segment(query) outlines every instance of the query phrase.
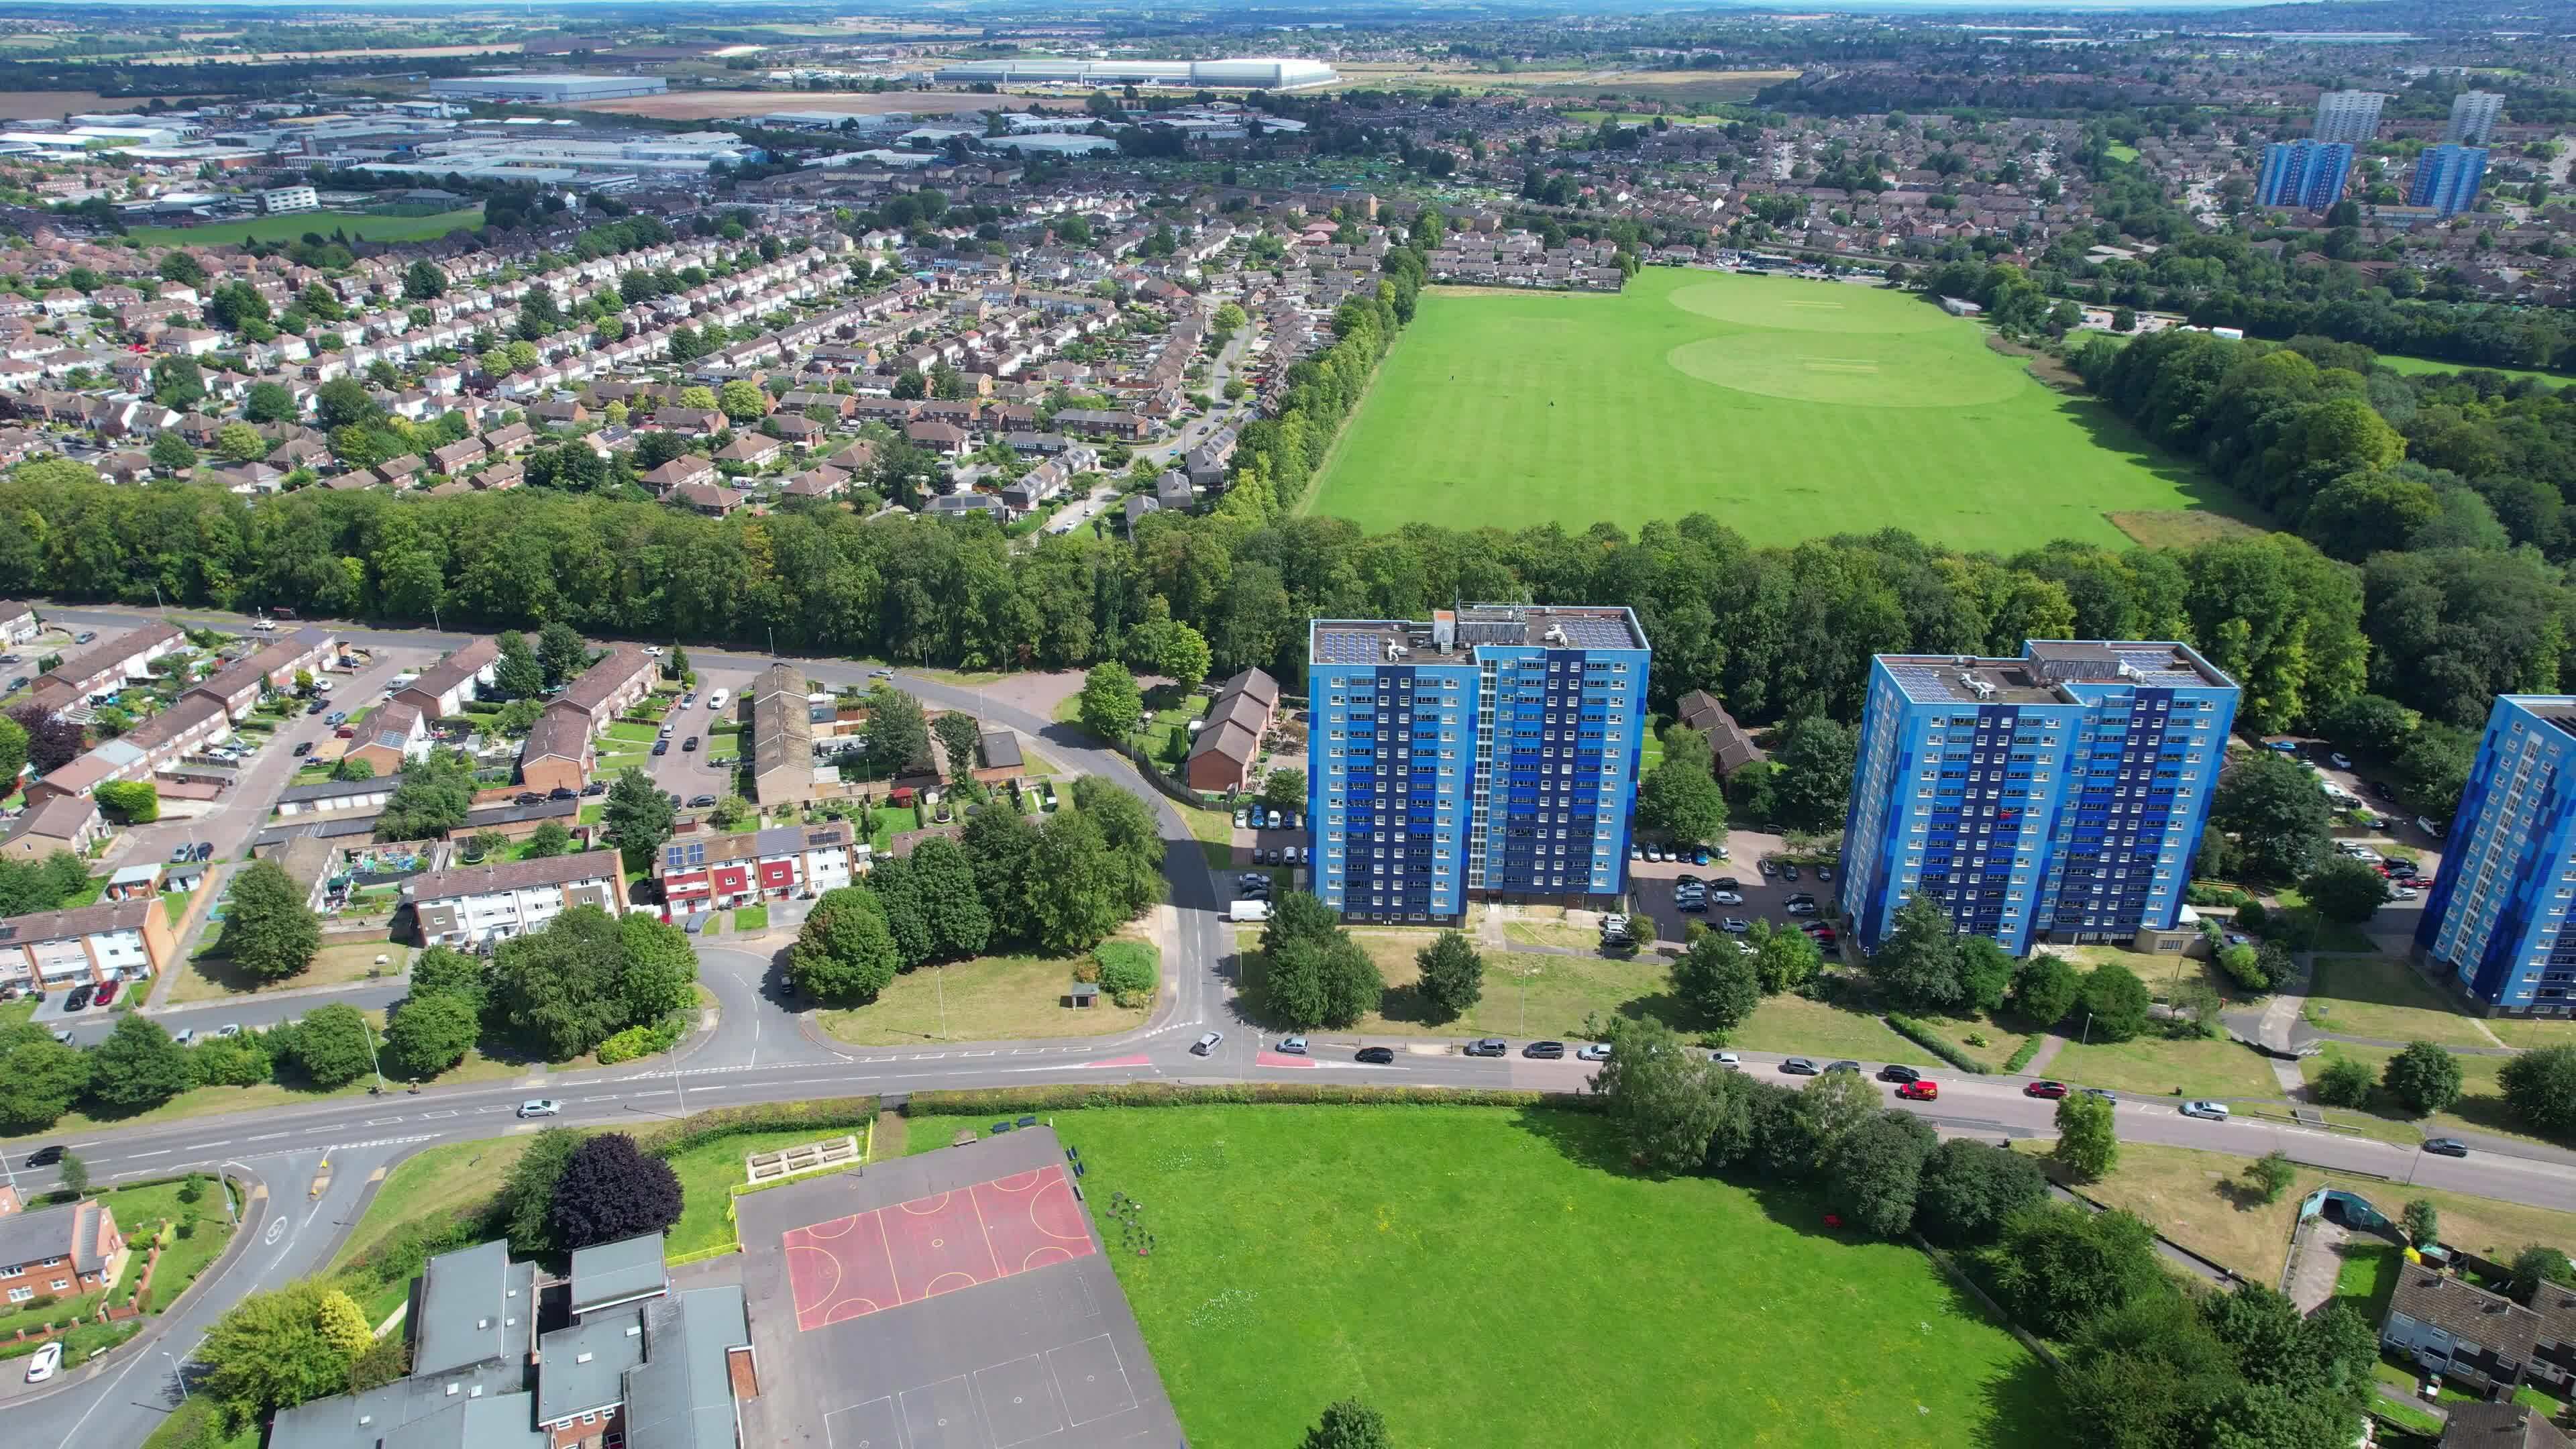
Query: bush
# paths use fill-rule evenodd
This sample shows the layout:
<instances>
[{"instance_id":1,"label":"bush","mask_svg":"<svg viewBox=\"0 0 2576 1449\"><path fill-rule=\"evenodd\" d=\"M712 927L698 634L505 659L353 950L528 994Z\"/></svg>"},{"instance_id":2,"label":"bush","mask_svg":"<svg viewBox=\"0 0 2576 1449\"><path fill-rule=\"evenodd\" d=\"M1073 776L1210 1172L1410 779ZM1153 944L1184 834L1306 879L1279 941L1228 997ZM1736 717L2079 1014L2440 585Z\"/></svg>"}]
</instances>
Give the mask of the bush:
<instances>
[{"instance_id":1,"label":"bush","mask_svg":"<svg viewBox=\"0 0 2576 1449\"><path fill-rule=\"evenodd\" d=\"M1922 1022L1909 1016L1891 1012L1886 1015L1887 1023L1898 1032L1963 1071L1981 1075L1990 1073L1991 1068Z\"/></svg>"},{"instance_id":2,"label":"bush","mask_svg":"<svg viewBox=\"0 0 2576 1449\"><path fill-rule=\"evenodd\" d=\"M2002 1070L2006 1074L2018 1073L2034 1058L2047 1042L2046 1033L2036 1033L2029 1037L2006 1062Z\"/></svg>"},{"instance_id":3,"label":"bush","mask_svg":"<svg viewBox=\"0 0 2576 1449\"><path fill-rule=\"evenodd\" d=\"M2376 1082L2367 1066L2352 1059L2338 1056L2326 1066L2311 1090L2315 1100L2329 1106L2357 1109L2366 1107Z\"/></svg>"},{"instance_id":4,"label":"bush","mask_svg":"<svg viewBox=\"0 0 2576 1449\"><path fill-rule=\"evenodd\" d=\"M1128 941L1110 941L1097 946L1092 954L1098 966L1098 982L1119 1006L1130 1009L1151 1005L1158 985L1158 953L1155 947L1146 943Z\"/></svg>"},{"instance_id":5,"label":"bush","mask_svg":"<svg viewBox=\"0 0 2576 1449\"><path fill-rule=\"evenodd\" d=\"M2260 933L2267 922L2267 910L2259 900L2250 898L2237 907L2235 923L2242 932Z\"/></svg>"},{"instance_id":6,"label":"bush","mask_svg":"<svg viewBox=\"0 0 2576 1449\"><path fill-rule=\"evenodd\" d=\"M1205 1086L1177 1086L1148 1082L943 1090L911 1093L905 1114L983 1116L1112 1107L1177 1107L1234 1104L1383 1105L1549 1107L1586 1111L1600 1111L1606 1099L1590 1093L1556 1093L1518 1089L1447 1090L1373 1087L1327 1083L1245 1082Z\"/></svg>"},{"instance_id":7,"label":"bush","mask_svg":"<svg viewBox=\"0 0 2576 1449\"><path fill-rule=\"evenodd\" d=\"M652 1049L650 1042L652 1034L648 1027L634 1026L617 1032L601 1043L597 1050L597 1059L601 1065L615 1065L649 1054Z\"/></svg>"},{"instance_id":8,"label":"bush","mask_svg":"<svg viewBox=\"0 0 2576 1449\"><path fill-rule=\"evenodd\" d=\"M683 1120L637 1135L638 1149L653 1156L670 1157L708 1141L738 1133L863 1127L873 1123L881 1105L874 1095L726 1107L700 1111Z\"/></svg>"}]
</instances>

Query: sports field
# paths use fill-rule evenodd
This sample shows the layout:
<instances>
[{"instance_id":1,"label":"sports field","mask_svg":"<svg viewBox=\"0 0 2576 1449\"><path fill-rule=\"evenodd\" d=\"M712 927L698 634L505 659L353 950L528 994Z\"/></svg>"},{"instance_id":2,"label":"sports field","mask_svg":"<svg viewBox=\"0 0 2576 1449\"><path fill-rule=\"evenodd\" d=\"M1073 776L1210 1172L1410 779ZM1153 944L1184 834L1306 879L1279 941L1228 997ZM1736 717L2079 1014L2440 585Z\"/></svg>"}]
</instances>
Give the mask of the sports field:
<instances>
[{"instance_id":1,"label":"sports field","mask_svg":"<svg viewBox=\"0 0 2576 1449\"><path fill-rule=\"evenodd\" d=\"M1706 511L1759 544L1898 526L1951 546L2011 551L2066 537L2119 547L2127 543L2106 513L2241 506L2230 492L2189 465L2155 451L2096 401L2067 396L2032 379L2021 361L1991 351L1978 324L1950 317L1912 294L1855 285L1650 267L1618 295L1443 289L1427 291L1327 464L1307 506L1381 531L1422 520L1456 527L1625 524Z\"/></svg>"},{"instance_id":2,"label":"sports field","mask_svg":"<svg viewBox=\"0 0 2576 1449\"><path fill-rule=\"evenodd\" d=\"M483 223L480 206L421 216L401 216L311 211L184 227L140 227L129 234L148 245L215 245L240 244L251 240L292 241L312 232L329 238L336 230L358 240L393 242L430 240L455 230L477 228Z\"/></svg>"},{"instance_id":3,"label":"sports field","mask_svg":"<svg viewBox=\"0 0 2576 1449\"><path fill-rule=\"evenodd\" d=\"M1184 1430L1201 1445L1289 1445L1332 1399L1358 1396L1383 1412L1398 1445L1719 1444L1811 1449L1898 1443L1917 1449L2010 1449L2071 1443L2050 1373L1910 1247L1850 1237L1822 1226L1822 1209L1799 1193L1693 1177L1659 1182L1628 1172L1608 1124L1596 1115L1540 1109L1257 1105L1056 1111L1049 1120L1088 1169L1080 1184ZM986 1120L922 1116L909 1125L912 1145L932 1149ZM1118 1191L1137 1201L1132 1228L1107 1208Z\"/></svg>"}]
</instances>

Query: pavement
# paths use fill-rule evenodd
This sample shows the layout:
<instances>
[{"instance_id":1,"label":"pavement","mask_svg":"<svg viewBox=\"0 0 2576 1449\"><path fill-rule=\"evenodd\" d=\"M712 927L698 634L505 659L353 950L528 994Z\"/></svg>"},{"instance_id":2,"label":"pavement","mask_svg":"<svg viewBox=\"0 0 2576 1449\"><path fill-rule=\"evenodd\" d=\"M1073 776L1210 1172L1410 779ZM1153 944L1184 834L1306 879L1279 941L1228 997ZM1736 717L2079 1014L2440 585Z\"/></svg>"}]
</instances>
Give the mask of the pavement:
<instances>
[{"instance_id":1,"label":"pavement","mask_svg":"<svg viewBox=\"0 0 2576 1449\"><path fill-rule=\"evenodd\" d=\"M49 1141L76 1148L100 1186L222 1164L271 1186L249 1250L100 1369L32 1394L0 1395L0 1440L14 1445L137 1444L177 1400L171 1373L216 1313L242 1295L323 1268L362 1207L366 1177L419 1147L536 1130L514 1114L521 1100L543 1094L562 1103L562 1126L640 1125L706 1108L827 1095L897 1093L961 1087L1149 1080L1191 1084L1329 1079L1386 1086L1586 1090L1590 1067L1578 1061L1463 1057L1459 1041L1403 1039L1391 1065L1352 1061L1359 1038L1318 1034L1310 1056L1281 1056L1243 1008L1232 934L1219 918L1226 899L1180 813L1113 751L1016 703L942 681L903 673L897 682L929 704L964 709L1018 731L1073 771L1100 775L1145 799L1168 842L1169 916L1157 922L1170 965L1164 998L1146 1027L1117 1037L860 1049L807 1029L810 1015L786 983L779 959L789 933L700 942L701 978L718 1002L713 1020L668 1058L567 1074L535 1068L521 1081L464 1085L45 1136L0 1144L14 1162ZM2279 1148L2301 1162L2557 1209L2576 1195L2576 1155L2481 1149L2462 1159L2430 1157L2405 1147L2251 1117L2214 1123L2181 1117L2169 1099L2130 1099L2114 1107L2121 1138L2257 1157ZM2054 1102L2023 1096L2029 1075L1944 1079L1937 1104L1898 1103L1948 1135L2025 1139L2053 1136ZM218 1002L154 1014L166 1023L275 1020L311 1008L309 997ZM364 646L437 652L466 636L356 628L347 637ZM720 650L691 652L706 684L767 665L767 657ZM868 663L817 659L801 663L822 687L866 681ZM1809 1079L1779 1076L1780 1053L1741 1052L1746 1069L1797 1086ZM88 626L132 625L126 611L66 609L59 616ZM400 984L379 983L332 994L356 1002L392 1000ZM320 1200L304 1197L315 1165L328 1155L335 1175ZM54 1170L26 1168L17 1180L31 1194L55 1185ZM1206 1057L1189 1047L1211 1029L1223 1039Z\"/></svg>"}]
</instances>

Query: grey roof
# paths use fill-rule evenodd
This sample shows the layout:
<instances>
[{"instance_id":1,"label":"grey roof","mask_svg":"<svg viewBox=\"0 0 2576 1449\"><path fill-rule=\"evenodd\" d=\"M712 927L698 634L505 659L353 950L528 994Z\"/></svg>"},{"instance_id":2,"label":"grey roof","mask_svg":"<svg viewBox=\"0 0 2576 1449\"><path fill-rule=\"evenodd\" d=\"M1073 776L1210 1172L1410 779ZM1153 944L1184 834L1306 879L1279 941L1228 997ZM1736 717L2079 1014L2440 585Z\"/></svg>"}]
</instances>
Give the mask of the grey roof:
<instances>
[{"instance_id":1,"label":"grey roof","mask_svg":"<svg viewBox=\"0 0 2576 1449\"><path fill-rule=\"evenodd\" d=\"M461 866L414 877L409 892L416 903L552 885L569 885L595 880L620 881L621 872L616 852L595 851L485 865ZM574 806L578 801L548 802L560 806Z\"/></svg>"},{"instance_id":2,"label":"grey roof","mask_svg":"<svg viewBox=\"0 0 2576 1449\"><path fill-rule=\"evenodd\" d=\"M399 785L402 776L399 772L353 781L325 780L303 785L291 785L278 793L279 802L342 798L391 791Z\"/></svg>"},{"instance_id":3,"label":"grey roof","mask_svg":"<svg viewBox=\"0 0 2576 1449\"><path fill-rule=\"evenodd\" d=\"M0 1215L0 1268L75 1254L75 1238L83 1208L93 1206L90 1201Z\"/></svg>"},{"instance_id":4,"label":"grey roof","mask_svg":"<svg viewBox=\"0 0 2576 1449\"><path fill-rule=\"evenodd\" d=\"M510 1264L505 1242L494 1241L431 1258L423 1269L415 1331L413 1375L432 1376L487 1360L522 1358L533 1343L536 1305L534 1290L535 1264Z\"/></svg>"},{"instance_id":5,"label":"grey roof","mask_svg":"<svg viewBox=\"0 0 2576 1449\"><path fill-rule=\"evenodd\" d=\"M515 1418L494 1417L492 1443L507 1449L518 1449L531 1441L513 1437L517 1431L533 1432L528 1398L522 1391L525 1370L521 1365L489 1363L449 1375L408 1377L360 1394L343 1394L281 1411L275 1418L267 1441L269 1449L372 1449L406 1425L452 1414L468 1405L509 1405ZM480 1441L456 1441L462 1449L480 1449Z\"/></svg>"},{"instance_id":6,"label":"grey roof","mask_svg":"<svg viewBox=\"0 0 2576 1449\"><path fill-rule=\"evenodd\" d=\"M598 1411L624 1401L626 1373L645 1361L644 1309L628 1305L545 1335L541 1341L535 1422L547 1425L581 1413Z\"/></svg>"},{"instance_id":7,"label":"grey roof","mask_svg":"<svg viewBox=\"0 0 2576 1449\"><path fill-rule=\"evenodd\" d=\"M551 1439L534 1431L531 1413L531 1396L523 1392L495 1398L463 1399L383 1436L380 1449L546 1449Z\"/></svg>"},{"instance_id":8,"label":"grey roof","mask_svg":"<svg viewBox=\"0 0 2576 1449\"><path fill-rule=\"evenodd\" d=\"M2468 1402L2446 1403L2447 1419L2439 1449L2569 1449L2570 1439L2551 1424L2545 1414L2525 1403Z\"/></svg>"},{"instance_id":9,"label":"grey roof","mask_svg":"<svg viewBox=\"0 0 2576 1449\"><path fill-rule=\"evenodd\" d=\"M989 768L1015 768L1023 766L1024 762L1016 734L1007 729L984 730L979 737L980 749L985 765Z\"/></svg>"},{"instance_id":10,"label":"grey roof","mask_svg":"<svg viewBox=\"0 0 2576 1449\"><path fill-rule=\"evenodd\" d=\"M626 1398L626 1442L630 1449L732 1449L736 1441L736 1413L727 1358L730 1349L750 1344L743 1292L739 1285L691 1290L648 1305L648 1362L628 1375Z\"/></svg>"},{"instance_id":11,"label":"grey roof","mask_svg":"<svg viewBox=\"0 0 2576 1449\"><path fill-rule=\"evenodd\" d=\"M661 1234L654 1233L576 1250L570 1259L571 1311L577 1315L609 1305L668 1289Z\"/></svg>"}]
</instances>

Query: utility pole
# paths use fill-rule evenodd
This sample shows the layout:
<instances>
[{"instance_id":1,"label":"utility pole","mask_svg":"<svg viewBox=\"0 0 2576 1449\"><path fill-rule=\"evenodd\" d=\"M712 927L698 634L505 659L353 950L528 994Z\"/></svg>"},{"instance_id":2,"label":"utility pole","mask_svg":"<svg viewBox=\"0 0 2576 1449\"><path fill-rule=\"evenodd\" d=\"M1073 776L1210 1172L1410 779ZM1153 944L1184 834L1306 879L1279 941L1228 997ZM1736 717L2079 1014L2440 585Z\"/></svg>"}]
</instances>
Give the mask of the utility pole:
<instances>
[{"instance_id":1,"label":"utility pole","mask_svg":"<svg viewBox=\"0 0 2576 1449\"><path fill-rule=\"evenodd\" d=\"M377 1090L380 1094L386 1086L378 1061L374 1027L370 1024L361 1022L364 1027L369 1047L371 1068L375 1077Z\"/></svg>"},{"instance_id":2,"label":"utility pole","mask_svg":"<svg viewBox=\"0 0 2576 1449\"><path fill-rule=\"evenodd\" d=\"M183 1404L189 1401L189 1393L179 1361L165 1349L161 1355L171 1364L174 1382L180 1391Z\"/></svg>"}]
</instances>

